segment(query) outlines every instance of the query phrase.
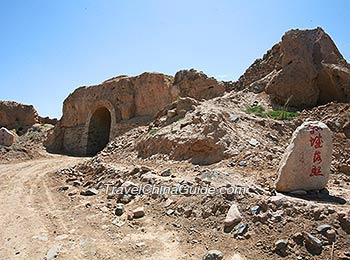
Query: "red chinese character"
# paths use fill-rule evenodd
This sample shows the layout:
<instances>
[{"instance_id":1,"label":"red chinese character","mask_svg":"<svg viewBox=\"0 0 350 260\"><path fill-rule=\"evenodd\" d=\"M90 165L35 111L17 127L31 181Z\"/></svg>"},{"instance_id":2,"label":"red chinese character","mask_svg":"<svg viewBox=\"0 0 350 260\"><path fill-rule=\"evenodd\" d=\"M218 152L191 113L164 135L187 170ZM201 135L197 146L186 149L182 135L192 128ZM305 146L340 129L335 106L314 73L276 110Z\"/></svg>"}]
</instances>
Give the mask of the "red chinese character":
<instances>
[{"instance_id":1,"label":"red chinese character","mask_svg":"<svg viewBox=\"0 0 350 260\"><path fill-rule=\"evenodd\" d=\"M315 151L313 157L313 163L317 163L316 162L319 164L322 162L321 153L320 151Z\"/></svg>"},{"instance_id":2,"label":"red chinese character","mask_svg":"<svg viewBox=\"0 0 350 260\"><path fill-rule=\"evenodd\" d=\"M319 133L318 135L314 137L310 137L310 143L312 147L317 148L322 148L322 143L323 143L321 134Z\"/></svg>"},{"instance_id":3,"label":"red chinese character","mask_svg":"<svg viewBox=\"0 0 350 260\"><path fill-rule=\"evenodd\" d=\"M314 134L316 132L320 130L320 127L312 125L309 126L310 134Z\"/></svg>"},{"instance_id":4,"label":"red chinese character","mask_svg":"<svg viewBox=\"0 0 350 260\"><path fill-rule=\"evenodd\" d=\"M316 167L317 166L313 165L310 176L324 176L321 172L321 168L320 166Z\"/></svg>"}]
</instances>

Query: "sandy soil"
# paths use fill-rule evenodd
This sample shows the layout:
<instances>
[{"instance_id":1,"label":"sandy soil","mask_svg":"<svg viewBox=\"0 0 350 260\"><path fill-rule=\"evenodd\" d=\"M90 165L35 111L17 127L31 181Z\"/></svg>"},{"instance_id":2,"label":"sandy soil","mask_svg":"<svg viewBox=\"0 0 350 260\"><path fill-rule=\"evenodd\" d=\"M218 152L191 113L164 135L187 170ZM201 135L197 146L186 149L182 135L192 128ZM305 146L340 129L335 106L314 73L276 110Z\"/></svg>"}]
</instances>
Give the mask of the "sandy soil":
<instances>
[{"instance_id":1,"label":"sandy soil","mask_svg":"<svg viewBox=\"0 0 350 260\"><path fill-rule=\"evenodd\" d=\"M175 254L180 259L188 259L186 251L181 248L175 234L150 219L141 225L136 222L132 225L118 228L111 224L113 218L102 202L82 200L78 201L73 201L57 189L58 185L50 175L61 168L70 166L85 159L64 156L52 155L47 158L12 164L0 165L0 218L0 251L1 259L46 259L55 255L55 250L59 255L59 259L129 259L137 254L137 259L172 259Z\"/></svg>"}]
</instances>

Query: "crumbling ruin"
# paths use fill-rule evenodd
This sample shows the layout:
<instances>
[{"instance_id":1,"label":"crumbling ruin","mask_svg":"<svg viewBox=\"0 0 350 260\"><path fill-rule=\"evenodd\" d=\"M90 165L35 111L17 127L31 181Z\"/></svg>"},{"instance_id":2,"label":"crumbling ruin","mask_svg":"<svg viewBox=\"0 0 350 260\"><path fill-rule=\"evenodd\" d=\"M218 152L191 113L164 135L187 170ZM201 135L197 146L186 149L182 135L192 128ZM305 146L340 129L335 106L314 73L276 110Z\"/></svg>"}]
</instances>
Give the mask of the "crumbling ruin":
<instances>
[{"instance_id":1,"label":"crumbling ruin","mask_svg":"<svg viewBox=\"0 0 350 260\"><path fill-rule=\"evenodd\" d=\"M108 142L118 135L122 134L136 126L148 124L158 112L181 96L189 95L198 99L207 99L224 94L225 90L222 83L217 82L214 78L207 77L204 73L193 70L181 71L175 82L173 77L159 73L144 73L136 77L120 76L110 79L98 85L89 87L81 87L68 96L63 105L63 116L55 128L46 143L49 150L55 152L61 152L74 155L94 155L105 147ZM186 92L190 85L191 89L190 93Z\"/></svg>"},{"instance_id":2,"label":"crumbling ruin","mask_svg":"<svg viewBox=\"0 0 350 260\"><path fill-rule=\"evenodd\" d=\"M37 112L32 105L26 105L11 101L0 101L0 126L11 130L15 130L18 134L22 134L29 128L35 124L39 122L39 117Z\"/></svg>"},{"instance_id":3,"label":"crumbling ruin","mask_svg":"<svg viewBox=\"0 0 350 260\"><path fill-rule=\"evenodd\" d=\"M268 97L272 106L279 105L287 109L292 108L301 109L307 107L312 107L332 101L346 102L350 101L350 66L341 55L331 38L320 28L310 30L291 30L284 35L281 42L275 45L264 55L263 59L258 59L246 71L237 82L219 82L215 79L193 69L178 71L174 77L158 73L144 73L136 77L120 76L108 80L96 86L78 88L64 101L63 115L45 144L50 151L76 155L93 155L102 150L108 142L137 126L150 124L157 117L159 112L182 97L192 98L202 103L209 99L221 96L229 89L242 90L250 90L256 93L261 93ZM206 152L201 155L199 161L209 163L221 160L227 152L218 152L217 146L222 140L216 141L209 146L215 148L209 157ZM187 109L172 109L163 111L168 114L169 123L186 117ZM192 148L188 151L197 150L175 158L198 158L198 149ZM142 151L144 156L164 150L164 146L155 151L154 147L149 149L147 145ZM212 136L220 136L215 133L221 132L214 128ZM165 150L174 152L173 144ZM206 146L208 148L208 138L204 137ZM158 136L146 138L150 141ZM208 157L216 158L211 160L203 159ZM189 137L196 136L190 132ZM181 149L181 154L186 150Z\"/></svg>"}]
</instances>

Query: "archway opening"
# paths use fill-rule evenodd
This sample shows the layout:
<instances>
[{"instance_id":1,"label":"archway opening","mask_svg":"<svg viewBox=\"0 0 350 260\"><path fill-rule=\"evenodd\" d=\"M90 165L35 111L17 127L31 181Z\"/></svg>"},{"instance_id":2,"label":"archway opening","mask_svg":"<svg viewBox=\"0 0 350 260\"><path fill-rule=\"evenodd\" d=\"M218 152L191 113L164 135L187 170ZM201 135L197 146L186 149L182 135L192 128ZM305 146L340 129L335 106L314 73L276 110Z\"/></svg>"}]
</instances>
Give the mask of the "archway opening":
<instances>
[{"instance_id":1,"label":"archway opening","mask_svg":"<svg viewBox=\"0 0 350 260\"><path fill-rule=\"evenodd\" d=\"M100 107L93 114L90 120L88 134L87 151L87 155L95 155L105 147L109 141L111 122L111 115L108 109L104 107Z\"/></svg>"}]
</instances>

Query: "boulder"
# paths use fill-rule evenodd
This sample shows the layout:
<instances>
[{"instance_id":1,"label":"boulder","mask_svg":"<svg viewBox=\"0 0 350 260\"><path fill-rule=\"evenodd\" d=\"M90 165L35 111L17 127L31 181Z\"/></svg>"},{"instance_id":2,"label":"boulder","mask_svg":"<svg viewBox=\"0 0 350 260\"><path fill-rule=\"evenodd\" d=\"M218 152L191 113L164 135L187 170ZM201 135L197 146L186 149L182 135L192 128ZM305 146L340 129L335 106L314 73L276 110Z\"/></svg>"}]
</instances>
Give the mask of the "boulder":
<instances>
[{"instance_id":1,"label":"boulder","mask_svg":"<svg viewBox=\"0 0 350 260\"><path fill-rule=\"evenodd\" d=\"M0 145L9 146L11 146L14 142L16 139L16 134L15 134L7 129L3 127L0 130Z\"/></svg>"},{"instance_id":2,"label":"boulder","mask_svg":"<svg viewBox=\"0 0 350 260\"><path fill-rule=\"evenodd\" d=\"M287 148L278 168L278 178L276 182L276 190L282 192L290 192L296 190L322 190L327 184L329 177L332 155L332 148L333 148L331 131L324 123L317 121L312 121L310 122L306 122L297 128L293 134L291 142Z\"/></svg>"}]
</instances>

